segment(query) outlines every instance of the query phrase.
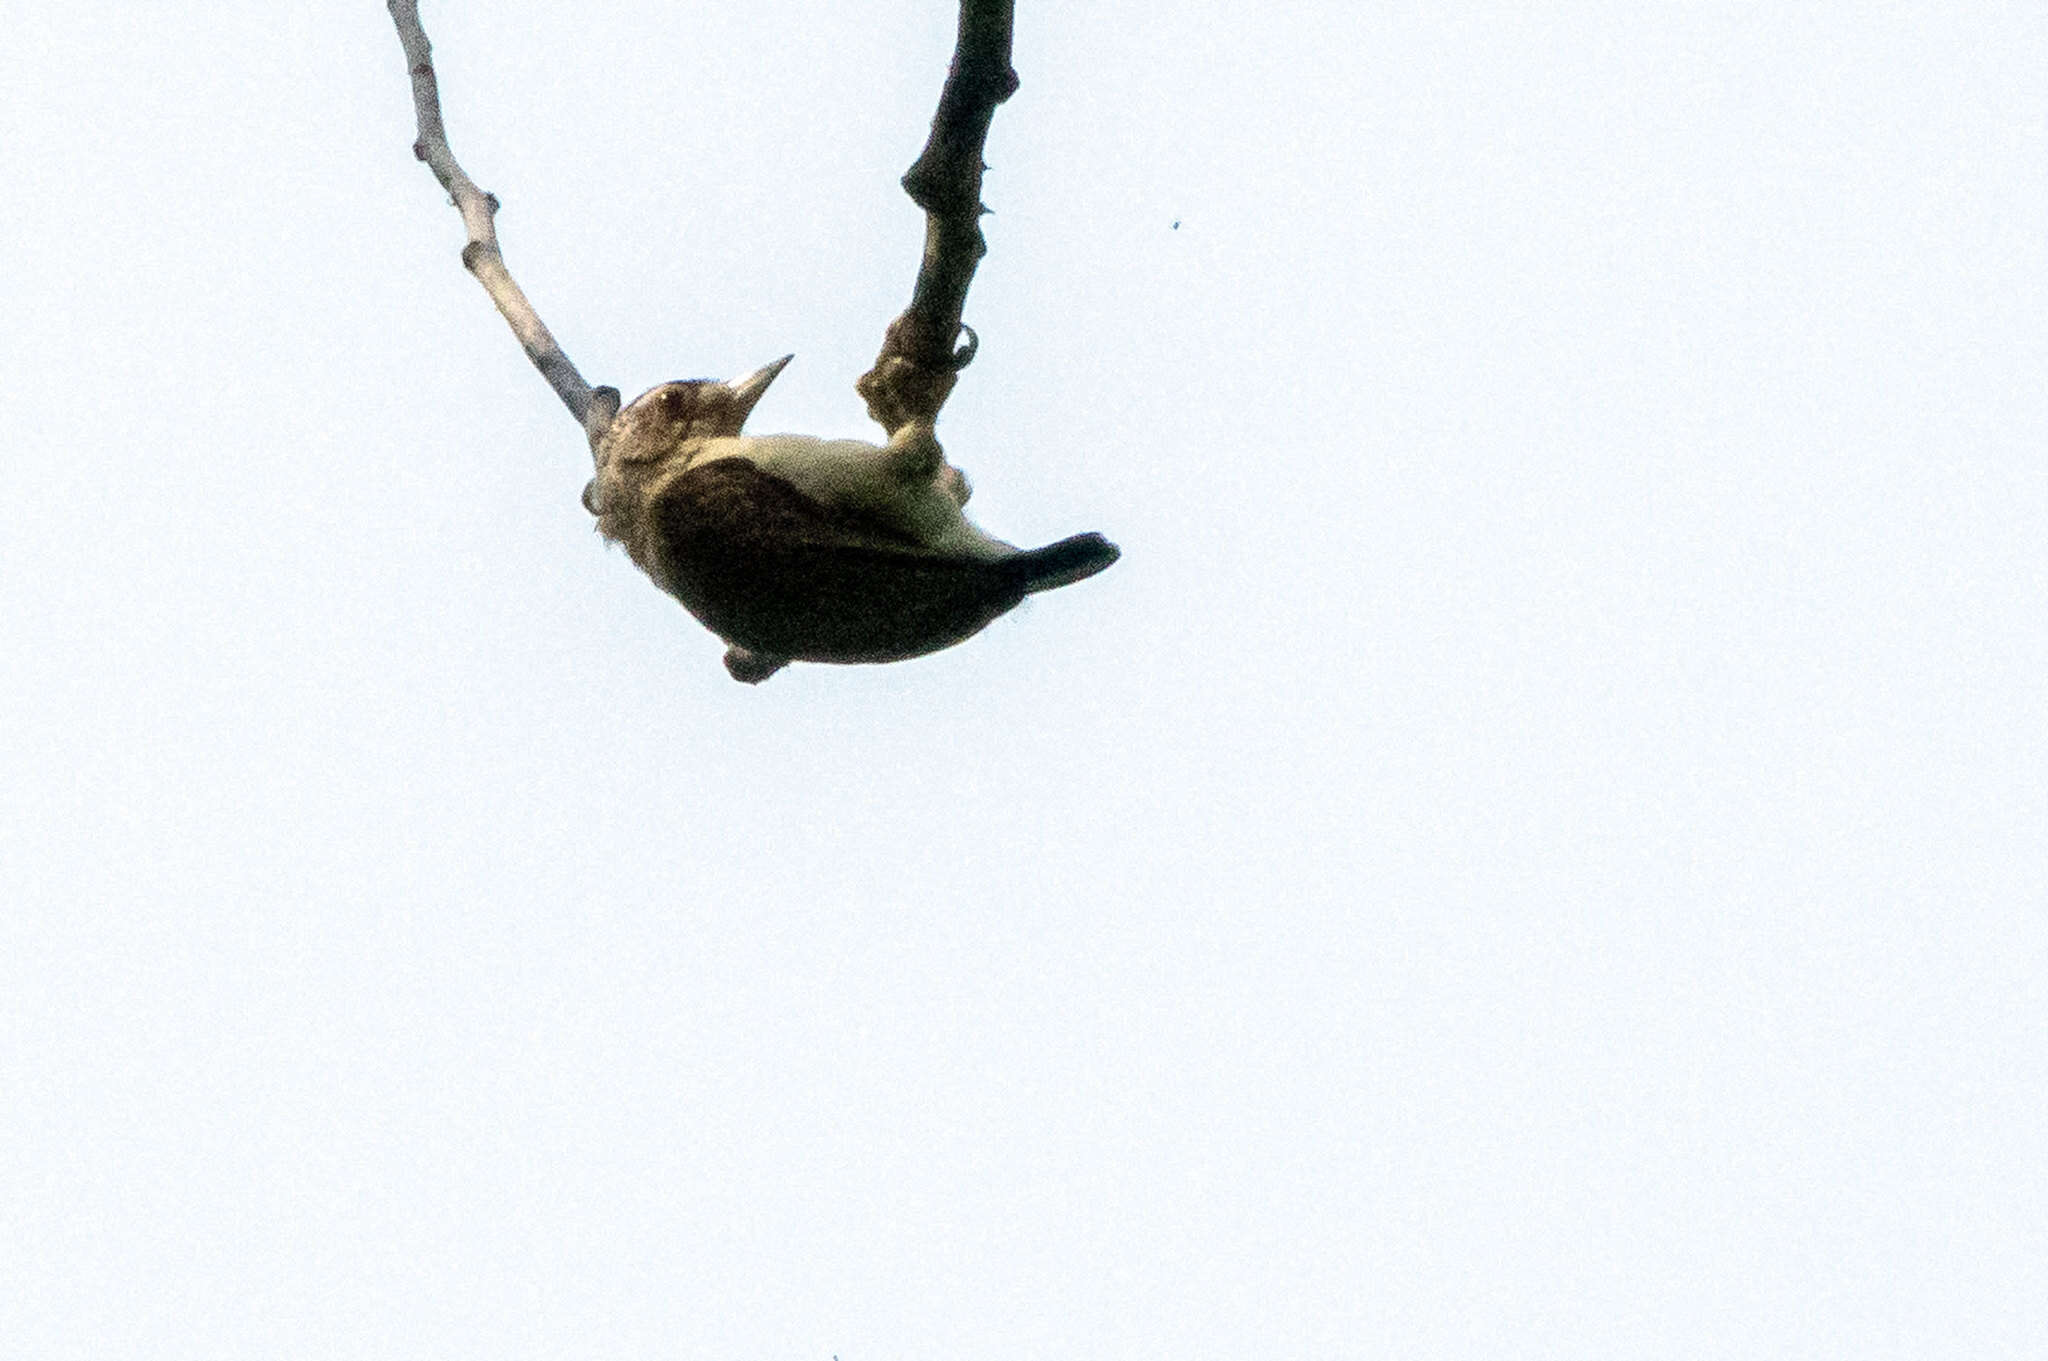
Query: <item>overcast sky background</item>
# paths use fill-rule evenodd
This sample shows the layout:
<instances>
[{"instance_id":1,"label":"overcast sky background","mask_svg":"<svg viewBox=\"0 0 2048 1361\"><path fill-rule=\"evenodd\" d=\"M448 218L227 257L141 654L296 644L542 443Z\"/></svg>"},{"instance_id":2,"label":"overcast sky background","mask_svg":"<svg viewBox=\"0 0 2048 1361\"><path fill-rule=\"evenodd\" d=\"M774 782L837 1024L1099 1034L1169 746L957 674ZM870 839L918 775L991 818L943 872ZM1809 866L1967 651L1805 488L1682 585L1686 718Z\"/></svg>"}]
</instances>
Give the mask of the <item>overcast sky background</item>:
<instances>
[{"instance_id":1,"label":"overcast sky background","mask_svg":"<svg viewBox=\"0 0 2048 1361\"><path fill-rule=\"evenodd\" d=\"M1034 601L958 650L892 668L793 667L756 690L727 679L718 643L597 539L578 503L586 446L459 261L460 221L418 162L403 57L382 4L13 5L0 51L0 420L7 519L0 550L0 1349L20 1358L714 1358L744 1361L1340 1357L2022 1357L2048 1337L2048 395L2048 12L2037 3L1019 4L1016 95L994 122L987 258L967 308L983 344L939 427L989 529L1020 542L1100 528L1126 550L1108 575ZM895 182L920 147L953 40L944 0L427 2L455 151L493 192L509 263L586 377L627 391L796 355L754 428L871 434L851 385L908 296L922 225Z\"/></svg>"}]
</instances>

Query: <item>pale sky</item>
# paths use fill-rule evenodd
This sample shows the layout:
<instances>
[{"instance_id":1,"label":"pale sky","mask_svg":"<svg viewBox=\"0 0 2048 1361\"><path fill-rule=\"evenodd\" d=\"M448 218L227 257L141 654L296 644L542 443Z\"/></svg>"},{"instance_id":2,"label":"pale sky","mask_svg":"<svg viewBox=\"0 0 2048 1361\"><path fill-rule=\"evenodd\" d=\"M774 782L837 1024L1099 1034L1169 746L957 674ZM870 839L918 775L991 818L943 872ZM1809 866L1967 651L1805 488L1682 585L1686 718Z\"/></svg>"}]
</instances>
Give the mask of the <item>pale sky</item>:
<instances>
[{"instance_id":1,"label":"pale sky","mask_svg":"<svg viewBox=\"0 0 2048 1361\"><path fill-rule=\"evenodd\" d=\"M9 518L0 559L0 1352L26 1358L702 1358L713 1361L2024 1357L2048 1332L2048 9L2025 3L1018 4L1019 93L995 118L985 261L966 310L983 343L939 426L989 531L1023 543L1101 529L1125 559L929 660L730 681L715 640L591 531L584 441L459 262L461 223L417 161L404 59L382 3L13 6L0 52L0 417ZM427 4L455 152L489 190L510 266L588 379L635 392L796 354L753 427L873 436L852 386L910 292L922 223L895 183L920 147L953 39L943 0Z\"/></svg>"}]
</instances>

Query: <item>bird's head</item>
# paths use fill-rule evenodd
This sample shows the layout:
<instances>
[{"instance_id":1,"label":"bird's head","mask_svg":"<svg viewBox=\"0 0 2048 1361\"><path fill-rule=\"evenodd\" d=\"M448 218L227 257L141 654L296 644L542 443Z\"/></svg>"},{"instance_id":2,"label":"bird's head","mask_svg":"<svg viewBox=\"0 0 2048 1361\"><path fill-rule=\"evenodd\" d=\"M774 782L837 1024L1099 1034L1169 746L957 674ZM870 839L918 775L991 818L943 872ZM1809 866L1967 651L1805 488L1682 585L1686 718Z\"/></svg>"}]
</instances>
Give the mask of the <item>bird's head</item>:
<instances>
[{"instance_id":1,"label":"bird's head","mask_svg":"<svg viewBox=\"0 0 2048 1361\"><path fill-rule=\"evenodd\" d=\"M687 380L660 384L638 397L615 416L595 451L600 466L612 460L641 463L666 459L696 440L739 435L750 413L793 356L787 356L733 381Z\"/></svg>"},{"instance_id":2,"label":"bird's head","mask_svg":"<svg viewBox=\"0 0 2048 1361\"><path fill-rule=\"evenodd\" d=\"M647 479L669 468L686 466L700 443L706 439L739 435L750 413L793 356L786 356L732 382L700 379L667 382L650 389L616 414L598 414L590 435L596 475L582 493L584 507L602 520L608 513L617 514L643 490ZM616 391L605 389L615 409Z\"/></svg>"}]
</instances>

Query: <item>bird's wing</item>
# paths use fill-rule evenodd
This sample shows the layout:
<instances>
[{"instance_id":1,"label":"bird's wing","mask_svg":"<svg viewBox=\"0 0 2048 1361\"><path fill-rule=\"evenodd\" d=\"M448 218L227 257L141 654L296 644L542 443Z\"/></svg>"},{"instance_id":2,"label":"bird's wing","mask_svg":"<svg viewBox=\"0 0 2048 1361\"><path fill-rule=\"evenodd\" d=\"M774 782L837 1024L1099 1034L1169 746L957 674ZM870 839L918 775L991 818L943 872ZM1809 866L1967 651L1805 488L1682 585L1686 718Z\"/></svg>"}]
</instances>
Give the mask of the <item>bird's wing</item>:
<instances>
[{"instance_id":1,"label":"bird's wing","mask_svg":"<svg viewBox=\"0 0 2048 1361\"><path fill-rule=\"evenodd\" d=\"M823 507L785 482L740 459L721 459L699 465L666 486L653 509L660 578L696 617L729 642L760 654L811 661L876 662L918 656L960 642L1018 603L1031 585L1028 573L1009 563L939 557L879 525L843 510Z\"/></svg>"}]
</instances>

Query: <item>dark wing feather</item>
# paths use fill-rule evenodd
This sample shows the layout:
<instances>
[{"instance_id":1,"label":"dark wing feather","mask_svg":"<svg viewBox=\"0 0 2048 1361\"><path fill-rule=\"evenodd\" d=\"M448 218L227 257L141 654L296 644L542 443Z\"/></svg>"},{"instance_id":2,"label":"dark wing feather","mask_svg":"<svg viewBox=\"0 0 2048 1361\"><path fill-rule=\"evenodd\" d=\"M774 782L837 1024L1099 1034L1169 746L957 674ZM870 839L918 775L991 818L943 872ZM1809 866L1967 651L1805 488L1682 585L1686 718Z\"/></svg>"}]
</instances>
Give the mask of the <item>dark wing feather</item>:
<instances>
[{"instance_id":1,"label":"dark wing feather","mask_svg":"<svg viewBox=\"0 0 2048 1361\"><path fill-rule=\"evenodd\" d=\"M960 642L1018 604L1050 566L1028 554L995 563L935 557L869 522L823 507L788 484L739 459L721 459L694 468L666 488L654 510L659 575L693 615L728 642L765 655L820 662L884 662L922 655Z\"/></svg>"}]
</instances>

